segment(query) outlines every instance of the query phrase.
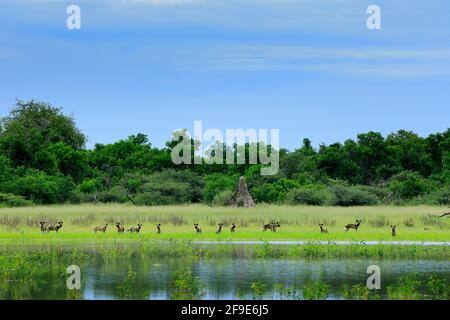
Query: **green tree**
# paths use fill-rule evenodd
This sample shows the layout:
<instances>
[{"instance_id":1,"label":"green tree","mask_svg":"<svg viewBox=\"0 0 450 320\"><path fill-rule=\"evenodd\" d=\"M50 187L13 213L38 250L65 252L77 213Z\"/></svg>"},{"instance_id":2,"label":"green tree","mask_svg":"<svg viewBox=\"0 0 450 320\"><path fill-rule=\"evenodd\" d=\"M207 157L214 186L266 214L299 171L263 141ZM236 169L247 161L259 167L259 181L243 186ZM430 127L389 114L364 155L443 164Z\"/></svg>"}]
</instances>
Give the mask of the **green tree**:
<instances>
[{"instance_id":1,"label":"green tree","mask_svg":"<svg viewBox=\"0 0 450 320\"><path fill-rule=\"evenodd\" d=\"M54 107L47 103L31 101L27 102L18 101L8 116L1 119L0 134L0 153L10 159L14 166L23 166L41 169L33 166L43 161L36 161L36 155L42 150L53 144L59 143L63 143L71 147L75 150L80 150L84 147L86 139L76 126L72 118L63 114L61 109Z\"/></svg>"}]
</instances>

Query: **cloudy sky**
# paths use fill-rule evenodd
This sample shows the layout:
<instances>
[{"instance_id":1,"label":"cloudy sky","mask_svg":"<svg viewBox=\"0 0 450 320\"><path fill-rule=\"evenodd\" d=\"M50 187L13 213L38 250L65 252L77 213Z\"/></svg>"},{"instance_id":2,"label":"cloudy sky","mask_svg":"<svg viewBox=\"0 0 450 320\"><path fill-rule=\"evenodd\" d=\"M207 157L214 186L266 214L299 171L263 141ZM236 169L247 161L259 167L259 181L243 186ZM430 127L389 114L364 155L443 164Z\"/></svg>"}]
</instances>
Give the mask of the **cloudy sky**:
<instances>
[{"instance_id":1,"label":"cloudy sky","mask_svg":"<svg viewBox=\"0 0 450 320\"><path fill-rule=\"evenodd\" d=\"M0 116L5 115L17 98L43 100L64 108L65 112L73 114L79 126L89 137L89 147L98 142L112 142L138 132L147 133L155 146L163 146L173 130L183 127L192 129L194 120L202 120L205 128L280 128L280 145L292 149L299 146L303 137L310 137L315 145L355 138L358 133L372 130L387 133L403 128L425 135L450 128L450 36L450 1L340 0L83 0L78 1L34 0L0 0ZM374 31L366 28L366 9L373 3L381 7L382 29ZM81 7L81 30L66 29L67 6L75 3Z\"/></svg>"}]
</instances>

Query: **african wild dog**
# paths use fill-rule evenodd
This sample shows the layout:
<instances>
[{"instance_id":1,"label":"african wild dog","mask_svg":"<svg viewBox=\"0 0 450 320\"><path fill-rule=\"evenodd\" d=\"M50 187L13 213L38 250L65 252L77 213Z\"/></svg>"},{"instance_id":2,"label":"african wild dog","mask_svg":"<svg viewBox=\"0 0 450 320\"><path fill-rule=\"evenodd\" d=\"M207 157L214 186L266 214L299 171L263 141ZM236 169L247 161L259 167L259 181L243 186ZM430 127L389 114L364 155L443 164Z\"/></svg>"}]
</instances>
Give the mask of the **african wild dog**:
<instances>
[{"instance_id":1,"label":"african wild dog","mask_svg":"<svg viewBox=\"0 0 450 320\"><path fill-rule=\"evenodd\" d=\"M107 230L107 228L108 224L103 225L105 226L100 226L96 227L93 229L94 233L99 232L97 231L105 233Z\"/></svg>"},{"instance_id":2,"label":"african wild dog","mask_svg":"<svg viewBox=\"0 0 450 320\"><path fill-rule=\"evenodd\" d=\"M262 231L265 231L273 229L272 228L272 224L274 223L270 223L268 224L264 224L262 227Z\"/></svg>"},{"instance_id":3,"label":"african wild dog","mask_svg":"<svg viewBox=\"0 0 450 320\"><path fill-rule=\"evenodd\" d=\"M280 222L273 222L272 225L271 231L273 232L277 232L277 228L281 227L281 226Z\"/></svg>"},{"instance_id":4,"label":"african wild dog","mask_svg":"<svg viewBox=\"0 0 450 320\"><path fill-rule=\"evenodd\" d=\"M361 220L356 220L356 223L354 224L349 224L345 226L346 232L350 230L348 229L355 229L357 231L360 226L361 222Z\"/></svg>"},{"instance_id":5,"label":"african wild dog","mask_svg":"<svg viewBox=\"0 0 450 320\"><path fill-rule=\"evenodd\" d=\"M196 233L202 233L202 231L198 224L199 223L194 223L194 226Z\"/></svg>"},{"instance_id":6,"label":"african wild dog","mask_svg":"<svg viewBox=\"0 0 450 320\"><path fill-rule=\"evenodd\" d=\"M128 230L129 232L134 233L140 233L141 227L142 229L142 224L138 224L137 227L132 227L129 229Z\"/></svg>"},{"instance_id":7,"label":"african wild dog","mask_svg":"<svg viewBox=\"0 0 450 320\"><path fill-rule=\"evenodd\" d=\"M43 221L41 221L40 224L40 229L43 234L46 230L45 222Z\"/></svg>"},{"instance_id":8,"label":"african wild dog","mask_svg":"<svg viewBox=\"0 0 450 320\"><path fill-rule=\"evenodd\" d=\"M47 232L55 231L57 233L62 227L63 226L63 222L61 221L59 222L57 223L59 224L53 225L48 225L45 230Z\"/></svg>"},{"instance_id":9,"label":"african wild dog","mask_svg":"<svg viewBox=\"0 0 450 320\"><path fill-rule=\"evenodd\" d=\"M391 226L393 225L389 226L391 227L391 234L394 238L397 234L397 230L395 229L397 229L396 225Z\"/></svg>"},{"instance_id":10,"label":"african wild dog","mask_svg":"<svg viewBox=\"0 0 450 320\"><path fill-rule=\"evenodd\" d=\"M328 233L328 231L325 227L324 229L324 224L319 224L321 234L322 233Z\"/></svg>"},{"instance_id":11,"label":"african wild dog","mask_svg":"<svg viewBox=\"0 0 450 320\"><path fill-rule=\"evenodd\" d=\"M59 229L61 229L63 225L63 222L61 221L59 222L58 223L55 227L55 232L58 233Z\"/></svg>"},{"instance_id":12,"label":"african wild dog","mask_svg":"<svg viewBox=\"0 0 450 320\"><path fill-rule=\"evenodd\" d=\"M124 233L125 229L121 224L120 222L116 222L116 226L118 233Z\"/></svg>"}]
</instances>

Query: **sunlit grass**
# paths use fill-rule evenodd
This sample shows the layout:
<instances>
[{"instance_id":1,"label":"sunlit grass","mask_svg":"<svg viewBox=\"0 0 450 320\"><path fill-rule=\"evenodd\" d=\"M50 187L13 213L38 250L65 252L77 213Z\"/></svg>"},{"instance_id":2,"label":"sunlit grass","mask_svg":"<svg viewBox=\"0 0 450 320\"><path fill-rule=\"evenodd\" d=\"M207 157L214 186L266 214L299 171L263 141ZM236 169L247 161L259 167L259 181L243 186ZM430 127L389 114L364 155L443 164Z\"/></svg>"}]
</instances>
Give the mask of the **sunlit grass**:
<instances>
[{"instance_id":1,"label":"sunlit grass","mask_svg":"<svg viewBox=\"0 0 450 320\"><path fill-rule=\"evenodd\" d=\"M438 218L433 216L443 213L446 208L425 206L403 207L382 206L378 207L327 207L262 205L249 209L227 208L212 208L200 205L156 207L139 207L115 204L111 205L46 206L0 209L0 240L25 241L29 240L56 241L87 241L143 238L147 239L214 240L345 240L362 241L366 240L401 241L450 241L450 225L447 218ZM39 230L39 222L42 220L49 222L64 221L64 225L59 233L42 234ZM121 221L127 228L142 222L143 226L141 234L116 234L115 221ZM272 220L280 221L282 227L275 233L269 231L261 232L261 225ZM344 226L349 223L353 223L357 219L361 219L362 223L359 231L352 230L345 232ZM93 227L109 223L108 232L93 234ZM219 221L225 224L223 231L220 235L214 234ZM320 234L318 223L324 223L329 232L328 234ZM397 236L393 239L389 225L398 226ZM198 222L203 232L196 235L193 225ZM233 221L237 224L237 233L231 233L229 227ZM162 223L162 234L156 234L156 223Z\"/></svg>"}]
</instances>

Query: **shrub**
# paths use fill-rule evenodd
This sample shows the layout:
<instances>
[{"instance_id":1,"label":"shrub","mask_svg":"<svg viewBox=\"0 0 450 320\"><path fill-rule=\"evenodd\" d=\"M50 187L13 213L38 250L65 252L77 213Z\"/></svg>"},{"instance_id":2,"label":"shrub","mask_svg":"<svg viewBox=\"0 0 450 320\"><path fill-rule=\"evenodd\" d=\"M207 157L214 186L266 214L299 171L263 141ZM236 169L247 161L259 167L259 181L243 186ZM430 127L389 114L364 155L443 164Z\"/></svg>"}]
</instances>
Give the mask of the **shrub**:
<instances>
[{"instance_id":1,"label":"shrub","mask_svg":"<svg viewBox=\"0 0 450 320\"><path fill-rule=\"evenodd\" d=\"M427 203L435 205L450 205L450 187L446 187L448 188L444 188L436 190L431 193L425 197L424 198L424 202Z\"/></svg>"},{"instance_id":2,"label":"shrub","mask_svg":"<svg viewBox=\"0 0 450 320\"><path fill-rule=\"evenodd\" d=\"M213 203L218 206L225 206L229 205L232 199L233 193L233 192L229 190L225 190L215 195L214 198Z\"/></svg>"},{"instance_id":3,"label":"shrub","mask_svg":"<svg viewBox=\"0 0 450 320\"><path fill-rule=\"evenodd\" d=\"M313 205L318 206L323 205L330 202L333 196L333 194L327 189L321 186L305 186L292 189L289 191L286 197L286 203L293 205L300 204Z\"/></svg>"},{"instance_id":4,"label":"shrub","mask_svg":"<svg viewBox=\"0 0 450 320\"><path fill-rule=\"evenodd\" d=\"M194 173L187 170L182 171L166 170L164 171L155 173L149 176L144 177L144 182L139 189L139 193L135 196L141 201L145 199L144 203L149 204L148 202L155 202L155 204L177 204L193 202L199 202L202 197L202 190L204 186L203 178ZM144 193L146 195L141 195L140 193Z\"/></svg>"},{"instance_id":5,"label":"shrub","mask_svg":"<svg viewBox=\"0 0 450 320\"><path fill-rule=\"evenodd\" d=\"M403 172L393 178L389 183L389 189L401 198L404 199L410 199L421 196L426 193L426 191L430 189L429 185L426 180L416 173L410 172Z\"/></svg>"},{"instance_id":6,"label":"shrub","mask_svg":"<svg viewBox=\"0 0 450 320\"><path fill-rule=\"evenodd\" d=\"M393 194L389 189L384 186L380 185L376 186L366 186L362 185L357 188L372 195L380 202L383 204L392 204L397 199L393 198Z\"/></svg>"},{"instance_id":7,"label":"shrub","mask_svg":"<svg viewBox=\"0 0 450 320\"><path fill-rule=\"evenodd\" d=\"M203 198L207 201L213 201L216 195L222 192L227 191L231 191L235 190L237 184L238 178L233 176L227 176L222 174L216 173L218 174L213 174L206 177L206 183L205 187L203 191Z\"/></svg>"},{"instance_id":8,"label":"shrub","mask_svg":"<svg viewBox=\"0 0 450 320\"><path fill-rule=\"evenodd\" d=\"M69 203L74 204L78 204L86 202L89 202L85 200L86 196L86 195L78 191L73 191L69 199L68 200Z\"/></svg>"},{"instance_id":9,"label":"shrub","mask_svg":"<svg viewBox=\"0 0 450 320\"><path fill-rule=\"evenodd\" d=\"M125 195L125 191L121 188L119 187L115 187L110 190L102 192L98 194L98 200L99 202L108 203L124 203L128 201L128 200Z\"/></svg>"},{"instance_id":10,"label":"shrub","mask_svg":"<svg viewBox=\"0 0 450 320\"><path fill-rule=\"evenodd\" d=\"M135 203L138 205L146 205L150 206L155 205L167 205L176 204L178 200L174 197L164 195L157 191L152 191L154 192L148 192L137 194L134 199Z\"/></svg>"},{"instance_id":11,"label":"shrub","mask_svg":"<svg viewBox=\"0 0 450 320\"><path fill-rule=\"evenodd\" d=\"M287 179L281 179L273 183L264 183L263 185L259 186L253 188L252 193L253 197L259 202L274 203L281 203L285 202L288 192L293 189L299 187L299 185L296 181Z\"/></svg>"},{"instance_id":12,"label":"shrub","mask_svg":"<svg viewBox=\"0 0 450 320\"><path fill-rule=\"evenodd\" d=\"M86 193L93 193L99 191L102 187L102 185L100 179L86 179L78 186L78 190L81 192Z\"/></svg>"},{"instance_id":13,"label":"shrub","mask_svg":"<svg viewBox=\"0 0 450 320\"><path fill-rule=\"evenodd\" d=\"M19 177L13 181L11 181L3 186L3 189L7 190L7 192L22 196L36 203L43 204L63 203L70 199L75 187L72 178L63 176L62 175L50 176L42 172L35 170L28 170L24 176Z\"/></svg>"},{"instance_id":14,"label":"shrub","mask_svg":"<svg viewBox=\"0 0 450 320\"><path fill-rule=\"evenodd\" d=\"M0 193L0 207L19 207L32 205L32 202L26 199L23 196L11 194Z\"/></svg>"},{"instance_id":15,"label":"shrub","mask_svg":"<svg viewBox=\"0 0 450 320\"><path fill-rule=\"evenodd\" d=\"M366 191L364 191L357 187L351 186L338 185L334 185L329 188L333 192L334 196L331 203L332 205L341 206L355 206L374 205L378 203L378 199L370 193Z\"/></svg>"}]
</instances>

